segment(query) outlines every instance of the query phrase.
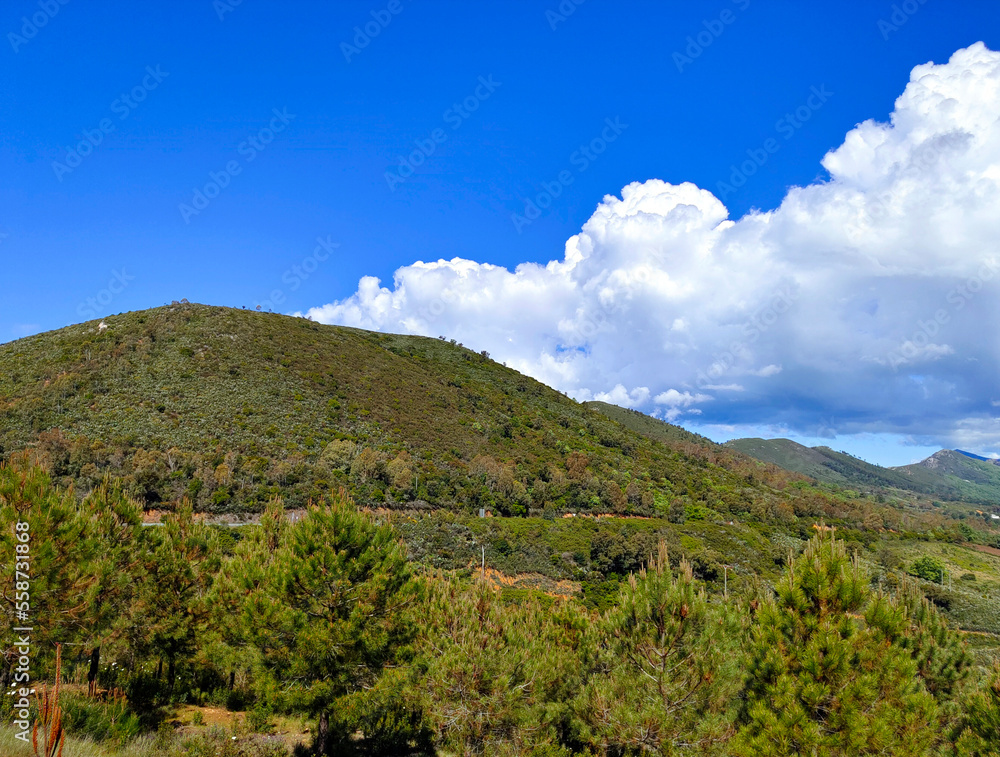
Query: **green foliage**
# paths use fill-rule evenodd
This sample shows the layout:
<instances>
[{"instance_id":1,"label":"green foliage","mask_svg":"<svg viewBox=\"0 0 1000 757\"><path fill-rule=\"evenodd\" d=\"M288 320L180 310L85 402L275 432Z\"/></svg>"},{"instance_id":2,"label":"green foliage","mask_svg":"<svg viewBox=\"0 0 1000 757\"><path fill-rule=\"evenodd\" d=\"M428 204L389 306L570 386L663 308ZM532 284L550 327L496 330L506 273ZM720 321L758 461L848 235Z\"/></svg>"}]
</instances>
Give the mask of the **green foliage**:
<instances>
[{"instance_id":1,"label":"green foliage","mask_svg":"<svg viewBox=\"0 0 1000 757\"><path fill-rule=\"evenodd\" d=\"M69 733L75 736L88 738L98 742L109 741L125 744L136 738L143 731L140 717L130 709L124 696L113 697L110 701L104 702L80 695L63 693L60 698L64 726Z\"/></svg>"},{"instance_id":2,"label":"green foliage","mask_svg":"<svg viewBox=\"0 0 1000 757\"><path fill-rule=\"evenodd\" d=\"M88 520L79 510L72 495L57 489L46 474L37 466L18 464L0 467L0 552L3 556L0 571L6 601L2 603L4 618L2 633L5 647L13 643L14 633L8 629L21 625L15 610L27 611L29 619L40 619L33 640L36 650L44 655L54 653L55 644L71 641L88 624L88 605L98 592L99 586L93 567L98 555L98 544L91 536ZM28 560L16 561L15 555L26 556Z\"/></svg>"},{"instance_id":3,"label":"green foliage","mask_svg":"<svg viewBox=\"0 0 1000 757\"><path fill-rule=\"evenodd\" d=\"M620 584L614 576L611 580L583 582L582 586L583 602L585 606L592 610L603 612L613 607L617 601L620 593Z\"/></svg>"},{"instance_id":4,"label":"green foliage","mask_svg":"<svg viewBox=\"0 0 1000 757\"><path fill-rule=\"evenodd\" d=\"M124 496L118 484L104 482L78 503L70 492L59 490L44 471L27 459L18 459L7 465L0 465L0 553L14 557L17 549L27 550L28 563L5 559L0 563L0 575L7 586L16 587L15 570L30 577L23 599L29 606L27 618L40 620L32 636L35 665L45 666L51 658L56 643L68 643L98 650L103 642L118 637L135 595L135 575L142 535L140 531L141 510L138 504ZM13 641L12 627L26 625L15 617L15 594L1 605L6 622L0 636L5 648Z\"/></svg>"},{"instance_id":5,"label":"green foliage","mask_svg":"<svg viewBox=\"0 0 1000 757\"><path fill-rule=\"evenodd\" d=\"M742 683L740 664L743 630L733 606L711 603L694 578L691 565L683 561L676 577L671 572L665 545L661 543L649 567L630 577L617 605L607 613L599 627L600 645L598 671L587 688L585 709L597 743L602 752L621 754L716 754L734 733L734 702Z\"/></svg>"},{"instance_id":6,"label":"green foliage","mask_svg":"<svg viewBox=\"0 0 1000 757\"><path fill-rule=\"evenodd\" d=\"M964 713L961 723L955 732L957 736L957 753L963 757L1000 757L1000 663L993 668L989 677L985 679L981 688L970 693L964 703Z\"/></svg>"},{"instance_id":7,"label":"green foliage","mask_svg":"<svg viewBox=\"0 0 1000 757\"><path fill-rule=\"evenodd\" d=\"M214 531L194 519L191 505L185 502L165 518L162 527L144 529L139 561L134 570L136 597L123 632L133 648L147 654L156 654L167 661L166 682L168 690L173 688L178 664L187 660L197 648L210 608L206 598L221 557Z\"/></svg>"},{"instance_id":8,"label":"green foliage","mask_svg":"<svg viewBox=\"0 0 1000 757\"><path fill-rule=\"evenodd\" d=\"M259 704L247 712L245 720L246 729L251 733L257 733L264 734L273 732L275 728L273 720L273 708L266 704Z\"/></svg>"},{"instance_id":9,"label":"green foliage","mask_svg":"<svg viewBox=\"0 0 1000 757\"><path fill-rule=\"evenodd\" d=\"M546 609L533 599L518 605L504 605L496 591L480 581L471 590L454 580L434 581L422 616L425 620L419 646L423 651L415 662L412 689L418 692L428 726L438 735L440 747L457 753L478 755L543 753L547 748L559 754L560 742L575 742L583 726L570 705L585 680L586 670L579 661L590 656L585 614L564 601Z\"/></svg>"},{"instance_id":10,"label":"green foliage","mask_svg":"<svg viewBox=\"0 0 1000 757\"><path fill-rule=\"evenodd\" d=\"M925 555L914 561L909 570L909 574L927 581L931 581L937 583L942 583L945 571L943 563L939 560L929 555Z\"/></svg>"},{"instance_id":11,"label":"green foliage","mask_svg":"<svg viewBox=\"0 0 1000 757\"><path fill-rule=\"evenodd\" d=\"M668 512L668 518L671 523L682 524L686 521L687 515L687 509L683 501L678 499L671 502Z\"/></svg>"},{"instance_id":12,"label":"green foliage","mask_svg":"<svg viewBox=\"0 0 1000 757\"><path fill-rule=\"evenodd\" d=\"M898 597L906 612L906 627L893 641L909 651L917 665L917 673L927 690L942 704L950 702L957 697L961 685L971 673L972 659L967 650L965 642L949 628L947 623L936 608L912 581L905 581L899 590Z\"/></svg>"},{"instance_id":13,"label":"green foliage","mask_svg":"<svg viewBox=\"0 0 1000 757\"><path fill-rule=\"evenodd\" d=\"M36 680L48 673L47 654L56 641L77 652L64 658L65 679L82 684L97 660L96 690L121 688L129 694L71 695L64 704L69 729L111 745L154 730L171 702L213 703L245 711L239 735L177 736L166 726L150 755L277 755L278 745L245 731L269 731L278 714L308 715L317 723L312 751L359 756L402 754L542 755L815 754L994 754L1000 672L988 682L976 679L971 652L945 622L946 611L996 630L996 557L962 544L846 529L859 558L821 529L799 558L786 558L814 528L803 524L715 522L715 514L677 524L662 518L483 518L445 511L359 513L344 493L323 497L305 512L287 513L283 499L271 497L258 525L228 529L204 524L187 501L174 502L159 527L142 527L142 505L128 495L128 484L108 477L80 499L22 454L0 468L0 548L13 555L19 518L31 526L33 611L50 620L38 629ZM388 492L416 483L417 457L372 448L375 468L352 467L364 446L348 461L328 454L326 475ZM483 456L472 473L483 496L534 499L559 477L518 490L515 467ZM908 580L893 569L929 556L951 574L973 569L980 580L948 586ZM587 497L596 457L574 453L564 478ZM631 508L649 492L635 478L613 484ZM211 469L218 480L232 478L240 463L220 454ZM407 559L403 538L422 562L452 571L426 573ZM989 659L991 637L974 635L978 662ZM862 567L866 557L882 568L873 579ZM2 580L13 582L11 563L1 560ZM675 497L690 509L697 491ZM722 565L728 568L728 596L723 596ZM490 570L479 578L482 547ZM873 580L893 594L872 591ZM13 604L0 604L12 622Z\"/></svg>"},{"instance_id":14,"label":"green foliage","mask_svg":"<svg viewBox=\"0 0 1000 757\"><path fill-rule=\"evenodd\" d=\"M304 519L286 525L277 506L271 510L259 537L244 544L227 566L218 591L220 619L230 614L240 619L229 635L252 648L263 691L283 705L301 708L320 718L320 741L327 743L330 712L338 699L375 686L385 666L395 661L410 642L414 631L401 611L418 596L402 547L393 531L358 513L343 493L310 508Z\"/></svg>"},{"instance_id":15,"label":"green foliage","mask_svg":"<svg viewBox=\"0 0 1000 757\"><path fill-rule=\"evenodd\" d=\"M751 755L929 754L937 739L937 704L920 681L911 651L894 642L906 632L906 610L883 595L871 595L867 578L857 561L849 558L844 544L820 532L809 544L802 556L794 560L785 577L776 587L777 596L761 604L751 637L747 685L741 717L742 727L734 745L737 753Z\"/></svg>"},{"instance_id":16,"label":"green foliage","mask_svg":"<svg viewBox=\"0 0 1000 757\"><path fill-rule=\"evenodd\" d=\"M433 754L433 735L412 691L408 690L412 683L409 669L401 667L387 670L371 688L359 690L338 698L331 709L331 720L329 725L331 736L330 750L339 755L377 756L392 755ZM360 740L353 737L359 733L364 735Z\"/></svg>"},{"instance_id":17,"label":"green foliage","mask_svg":"<svg viewBox=\"0 0 1000 757\"><path fill-rule=\"evenodd\" d=\"M629 534L625 530L609 524L601 527L593 537L590 550L591 566L601 573L622 576L640 569L650 558L655 549L656 542L651 534L641 532Z\"/></svg>"}]
</instances>

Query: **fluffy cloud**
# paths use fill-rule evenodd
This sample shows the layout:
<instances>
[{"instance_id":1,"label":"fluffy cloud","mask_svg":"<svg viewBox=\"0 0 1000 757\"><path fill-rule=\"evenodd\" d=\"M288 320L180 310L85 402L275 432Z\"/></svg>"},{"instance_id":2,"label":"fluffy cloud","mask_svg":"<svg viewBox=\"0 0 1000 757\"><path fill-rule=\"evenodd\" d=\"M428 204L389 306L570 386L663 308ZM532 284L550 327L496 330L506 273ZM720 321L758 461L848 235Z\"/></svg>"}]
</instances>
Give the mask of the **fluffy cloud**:
<instances>
[{"instance_id":1,"label":"fluffy cloud","mask_svg":"<svg viewBox=\"0 0 1000 757\"><path fill-rule=\"evenodd\" d=\"M419 262L396 270L391 288L367 276L350 298L307 311L316 320L379 330L454 337L581 399L598 398L676 419L700 413L705 423L775 423L804 434L892 432L988 450L1000 448L1000 430L995 401L1000 355L1000 253L1000 55L979 44L956 52L947 64L917 66L888 123L865 121L821 161L830 179L790 190L779 208L733 220L715 195L690 183L675 185L654 179L624 187L620 197L606 196L580 232L567 241L562 259L509 269L462 259Z\"/></svg>"},{"instance_id":2,"label":"fluffy cloud","mask_svg":"<svg viewBox=\"0 0 1000 757\"><path fill-rule=\"evenodd\" d=\"M638 387L630 391L625 388L622 384L617 384L610 392L600 392L594 395L593 399L599 401L610 403L629 408L640 406L644 404L648 399L650 394L648 387Z\"/></svg>"},{"instance_id":3,"label":"fluffy cloud","mask_svg":"<svg viewBox=\"0 0 1000 757\"><path fill-rule=\"evenodd\" d=\"M654 399L654 404L667 407L662 413L665 420L672 421L679 417L691 406L712 400L713 396L702 394L693 394L687 391L679 392L675 389L671 389L658 395ZM693 414L702 414L700 409L695 408L687 411Z\"/></svg>"}]
</instances>

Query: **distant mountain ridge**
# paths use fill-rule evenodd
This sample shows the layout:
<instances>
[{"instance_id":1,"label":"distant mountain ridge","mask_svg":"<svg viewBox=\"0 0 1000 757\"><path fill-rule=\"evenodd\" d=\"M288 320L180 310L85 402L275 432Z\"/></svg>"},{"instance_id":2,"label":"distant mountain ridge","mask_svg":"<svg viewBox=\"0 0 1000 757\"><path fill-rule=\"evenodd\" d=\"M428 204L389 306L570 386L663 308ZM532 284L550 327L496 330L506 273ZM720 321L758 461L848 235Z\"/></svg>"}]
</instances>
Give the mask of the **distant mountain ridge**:
<instances>
[{"instance_id":1,"label":"distant mountain ridge","mask_svg":"<svg viewBox=\"0 0 1000 757\"><path fill-rule=\"evenodd\" d=\"M843 452L837 452L825 446L807 447L787 439L746 438L727 441L725 446L787 470L805 475L825 483L848 487L868 487L905 490L939 498L1000 507L1000 464L996 461L959 450L941 450L923 461L910 465L886 468L866 462Z\"/></svg>"},{"instance_id":2,"label":"distant mountain ridge","mask_svg":"<svg viewBox=\"0 0 1000 757\"><path fill-rule=\"evenodd\" d=\"M994 458L989 458L978 455L964 450L956 449L955 451L961 454L974 459L991 463L995 465L1000 465L1000 459Z\"/></svg>"},{"instance_id":3,"label":"distant mountain ridge","mask_svg":"<svg viewBox=\"0 0 1000 757\"><path fill-rule=\"evenodd\" d=\"M900 467L895 469L906 474L916 484L928 487L941 487L943 496L953 499L959 499L986 504L1000 504L1000 467L992 461L975 459L961 452L953 450L942 450L919 463Z\"/></svg>"}]
</instances>

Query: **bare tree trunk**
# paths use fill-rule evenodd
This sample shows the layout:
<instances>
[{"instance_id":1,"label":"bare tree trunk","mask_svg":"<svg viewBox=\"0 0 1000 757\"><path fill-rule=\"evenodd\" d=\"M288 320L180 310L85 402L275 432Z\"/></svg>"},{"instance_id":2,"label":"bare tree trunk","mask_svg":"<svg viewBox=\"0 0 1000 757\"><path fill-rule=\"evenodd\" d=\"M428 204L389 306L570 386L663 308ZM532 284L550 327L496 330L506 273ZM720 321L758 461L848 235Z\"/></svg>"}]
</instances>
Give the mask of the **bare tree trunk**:
<instances>
[{"instance_id":1,"label":"bare tree trunk","mask_svg":"<svg viewBox=\"0 0 1000 757\"><path fill-rule=\"evenodd\" d=\"M315 743L315 754L319 757L326 756L329 738L329 728L328 715L325 710L320 716Z\"/></svg>"},{"instance_id":2,"label":"bare tree trunk","mask_svg":"<svg viewBox=\"0 0 1000 757\"><path fill-rule=\"evenodd\" d=\"M88 673L88 695L95 698L97 691L97 682L100 660L100 647L96 646L91 650L90 661L90 665Z\"/></svg>"}]
</instances>

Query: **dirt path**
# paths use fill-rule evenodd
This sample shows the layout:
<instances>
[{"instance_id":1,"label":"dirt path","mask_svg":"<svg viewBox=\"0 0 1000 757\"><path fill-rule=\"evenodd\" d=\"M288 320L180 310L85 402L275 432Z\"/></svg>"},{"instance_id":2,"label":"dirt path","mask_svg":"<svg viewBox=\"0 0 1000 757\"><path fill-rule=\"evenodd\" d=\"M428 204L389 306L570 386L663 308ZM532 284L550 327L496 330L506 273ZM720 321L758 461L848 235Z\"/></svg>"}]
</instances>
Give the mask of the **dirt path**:
<instances>
[{"instance_id":1,"label":"dirt path","mask_svg":"<svg viewBox=\"0 0 1000 757\"><path fill-rule=\"evenodd\" d=\"M989 554L996 556L1000 556L1000 549L993 547L982 545L967 545L974 549L974 550Z\"/></svg>"}]
</instances>

